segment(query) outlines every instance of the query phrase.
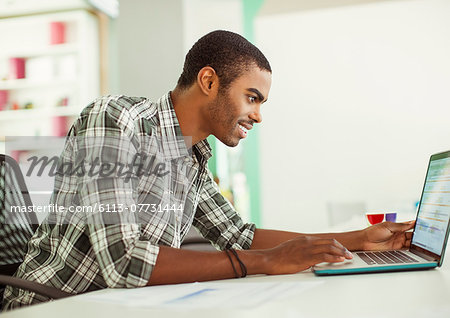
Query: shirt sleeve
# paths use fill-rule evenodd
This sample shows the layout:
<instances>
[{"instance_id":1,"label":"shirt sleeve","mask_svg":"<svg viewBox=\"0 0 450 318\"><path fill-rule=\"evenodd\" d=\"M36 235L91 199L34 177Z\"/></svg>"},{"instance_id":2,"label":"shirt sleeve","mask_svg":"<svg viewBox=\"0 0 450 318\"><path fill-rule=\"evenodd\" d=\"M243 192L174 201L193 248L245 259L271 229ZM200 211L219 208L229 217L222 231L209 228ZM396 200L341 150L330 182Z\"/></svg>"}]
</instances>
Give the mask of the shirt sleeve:
<instances>
[{"instance_id":1,"label":"shirt sleeve","mask_svg":"<svg viewBox=\"0 0 450 318\"><path fill-rule=\"evenodd\" d=\"M249 249L252 243L256 226L251 223L244 223L242 219L233 207L231 203L221 194L217 184L215 183L209 170L208 171L208 176L201 191L199 203L195 215L193 224L205 238L211 241L217 247L222 250L229 248L240 249Z\"/></svg>"},{"instance_id":2,"label":"shirt sleeve","mask_svg":"<svg viewBox=\"0 0 450 318\"><path fill-rule=\"evenodd\" d=\"M77 189L80 207L92 207L94 211L86 213L87 230L92 249L102 275L108 287L113 288L131 288L145 286L148 282L159 252L159 247L147 239L141 237L140 226L132 212L137 200L137 177L130 173L120 178L113 172L110 176L106 170L102 176L87 173L78 180ZM100 169L104 165L129 162L137 150L131 141L129 135L122 126L126 124L129 132L132 120L126 120L126 110L120 106L113 109L122 109L122 113L112 115L105 111L91 111L88 115L87 122L96 122L95 129L87 129L77 134L78 149L76 155L91 163L97 158L96 166ZM104 212L113 208L114 212Z\"/></svg>"}]
</instances>

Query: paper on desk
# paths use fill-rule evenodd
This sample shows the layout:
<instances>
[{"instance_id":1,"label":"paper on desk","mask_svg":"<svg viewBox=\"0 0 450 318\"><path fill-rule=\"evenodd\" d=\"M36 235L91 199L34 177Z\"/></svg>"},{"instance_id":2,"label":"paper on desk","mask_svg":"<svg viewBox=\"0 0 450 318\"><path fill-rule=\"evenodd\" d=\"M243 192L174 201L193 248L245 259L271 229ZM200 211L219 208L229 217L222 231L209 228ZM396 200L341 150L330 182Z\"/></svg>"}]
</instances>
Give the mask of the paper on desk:
<instances>
[{"instance_id":1,"label":"paper on desk","mask_svg":"<svg viewBox=\"0 0 450 318\"><path fill-rule=\"evenodd\" d=\"M83 296L84 300L93 301L105 302L136 307L168 307L190 308L229 307L232 303L234 308L251 308L273 300L301 293L322 283L322 281L312 281L310 282L261 282L257 283L243 282L237 282L229 283L218 282L198 283L148 287L132 289L123 289L109 290L104 293L87 294Z\"/></svg>"}]
</instances>

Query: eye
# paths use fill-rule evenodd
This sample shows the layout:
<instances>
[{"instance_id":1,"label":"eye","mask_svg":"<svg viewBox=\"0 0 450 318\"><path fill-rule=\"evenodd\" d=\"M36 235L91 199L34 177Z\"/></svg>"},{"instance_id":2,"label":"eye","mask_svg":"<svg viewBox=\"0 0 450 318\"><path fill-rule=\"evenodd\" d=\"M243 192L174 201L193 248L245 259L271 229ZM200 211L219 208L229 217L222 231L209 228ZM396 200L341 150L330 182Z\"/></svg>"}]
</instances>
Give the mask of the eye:
<instances>
[{"instance_id":1,"label":"eye","mask_svg":"<svg viewBox=\"0 0 450 318\"><path fill-rule=\"evenodd\" d=\"M248 96L248 99L250 103L252 103L256 102L256 97L252 96Z\"/></svg>"}]
</instances>

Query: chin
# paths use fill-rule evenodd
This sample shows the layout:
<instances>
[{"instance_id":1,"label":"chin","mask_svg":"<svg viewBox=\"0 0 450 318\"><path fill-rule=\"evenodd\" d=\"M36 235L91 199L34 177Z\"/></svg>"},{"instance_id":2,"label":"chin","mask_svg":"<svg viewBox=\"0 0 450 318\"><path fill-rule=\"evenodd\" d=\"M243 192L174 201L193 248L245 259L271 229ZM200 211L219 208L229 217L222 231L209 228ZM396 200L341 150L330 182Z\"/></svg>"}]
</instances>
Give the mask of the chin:
<instances>
[{"instance_id":1,"label":"chin","mask_svg":"<svg viewBox=\"0 0 450 318\"><path fill-rule=\"evenodd\" d=\"M240 141L237 141L229 144L225 144L230 147L234 147L238 146L239 142Z\"/></svg>"},{"instance_id":2,"label":"chin","mask_svg":"<svg viewBox=\"0 0 450 318\"><path fill-rule=\"evenodd\" d=\"M236 147L239 143L240 140L230 139L217 138L222 142L222 143L229 147Z\"/></svg>"}]
</instances>

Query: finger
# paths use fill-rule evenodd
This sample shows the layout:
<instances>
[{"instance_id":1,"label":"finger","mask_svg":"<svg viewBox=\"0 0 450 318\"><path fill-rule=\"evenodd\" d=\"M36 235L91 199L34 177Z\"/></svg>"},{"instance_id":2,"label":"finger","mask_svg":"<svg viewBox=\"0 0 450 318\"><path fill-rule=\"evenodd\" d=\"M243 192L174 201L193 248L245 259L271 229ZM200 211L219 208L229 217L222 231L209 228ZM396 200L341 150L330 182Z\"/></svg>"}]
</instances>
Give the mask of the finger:
<instances>
[{"instance_id":1,"label":"finger","mask_svg":"<svg viewBox=\"0 0 450 318\"><path fill-rule=\"evenodd\" d=\"M318 239L313 242L314 245L333 245L339 248L341 248L345 249L345 248L341 243L334 239Z\"/></svg>"},{"instance_id":2,"label":"finger","mask_svg":"<svg viewBox=\"0 0 450 318\"><path fill-rule=\"evenodd\" d=\"M332 263L341 262L345 261L345 258L340 256L330 254L326 253L322 253L320 254L316 254L316 256L314 258L315 264L313 265L324 262Z\"/></svg>"},{"instance_id":3,"label":"finger","mask_svg":"<svg viewBox=\"0 0 450 318\"><path fill-rule=\"evenodd\" d=\"M333 245L327 245L323 244L325 245L319 245L316 247L312 249L312 253L315 254L324 254L324 253L346 258L350 259L354 257L352 255L345 247L341 247Z\"/></svg>"},{"instance_id":4,"label":"finger","mask_svg":"<svg viewBox=\"0 0 450 318\"><path fill-rule=\"evenodd\" d=\"M404 245L406 246L404 247L410 247L411 243L411 240L406 240Z\"/></svg>"},{"instance_id":5,"label":"finger","mask_svg":"<svg viewBox=\"0 0 450 318\"><path fill-rule=\"evenodd\" d=\"M405 233L396 233L395 237L394 238L393 247L396 249L400 248L409 247L411 243L412 236L412 232L407 232Z\"/></svg>"},{"instance_id":6,"label":"finger","mask_svg":"<svg viewBox=\"0 0 450 318\"><path fill-rule=\"evenodd\" d=\"M414 228L415 222L416 221L408 221L410 222L401 223L385 222L388 229L392 231L393 232L402 232L407 231L413 228Z\"/></svg>"}]
</instances>

